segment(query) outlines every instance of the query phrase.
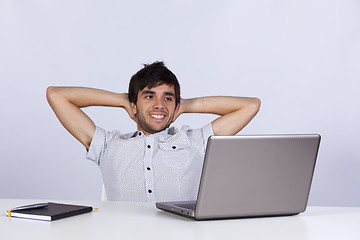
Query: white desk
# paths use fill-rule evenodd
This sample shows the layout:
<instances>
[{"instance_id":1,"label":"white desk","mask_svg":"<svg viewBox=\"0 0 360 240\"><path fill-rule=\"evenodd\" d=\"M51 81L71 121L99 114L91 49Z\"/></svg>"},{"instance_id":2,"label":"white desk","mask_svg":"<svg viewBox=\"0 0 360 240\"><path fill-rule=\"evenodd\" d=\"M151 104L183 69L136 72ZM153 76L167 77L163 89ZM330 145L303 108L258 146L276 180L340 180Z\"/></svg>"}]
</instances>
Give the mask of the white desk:
<instances>
[{"instance_id":1,"label":"white desk","mask_svg":"<svg viewBox=\"0 0 360 240\"><path fill-rule=\"evenodd\" d=\"M142 203L110 202L57 201L52 202L80 204L98 207L99 210L89 213L59 220L52 222L47 222L23 219L9 218L5 214L7 210L16 206L45 201L0 199L0 240L31 239L38 240L45 239L49 240L92 239L102 240L109 239L194 239L198 240L225 239L272 239L281 240L324 239L329 240L333 239L360 240L360 208L322 207L309 207L305 213L296 216L286 217L264 218L206 221L198 222L161 211L156 209L154 204Z\"/></svg>"}]
</instances>

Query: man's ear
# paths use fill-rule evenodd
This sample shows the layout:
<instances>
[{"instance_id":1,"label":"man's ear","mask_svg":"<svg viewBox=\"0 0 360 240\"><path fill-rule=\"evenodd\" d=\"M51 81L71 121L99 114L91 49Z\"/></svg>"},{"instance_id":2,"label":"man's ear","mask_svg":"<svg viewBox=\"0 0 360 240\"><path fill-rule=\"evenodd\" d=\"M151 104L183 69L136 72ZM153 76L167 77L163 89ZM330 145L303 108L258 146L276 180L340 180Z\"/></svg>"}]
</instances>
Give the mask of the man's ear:
<instances>
[{"instance_id":1,"label":"man's ear","mask_svg":"<svg viewBox=\"0 0 360 240\"><path fill-rule=\"evenodd\" d=\"M181 114L179 110L180 110L180 102L179 102L175 109L174 114L174 116L172 122L173 123L179 116Z\"/></svg>"},{"instance_id":2,"label":"man's ear","mask_svg":"<svg viewBox=\"0 0 360 240\"><path fill-rule=\"evenodd\" d=\"M130 104L131 108L133 114L136 115L137 111L137 109L136 104L135 104L131 102Z\"/></svg>"},{"instance_id":3,"label":"man's ear","mask_svg":"<svg viewBox=\"0 0 360 240\"><path fill-rule=\"evenodd\" d=\"M181 103L179 102L176 107L175 110L175 112L173 113L177 114L180 108Z\"/></svg>"}]
</instances>

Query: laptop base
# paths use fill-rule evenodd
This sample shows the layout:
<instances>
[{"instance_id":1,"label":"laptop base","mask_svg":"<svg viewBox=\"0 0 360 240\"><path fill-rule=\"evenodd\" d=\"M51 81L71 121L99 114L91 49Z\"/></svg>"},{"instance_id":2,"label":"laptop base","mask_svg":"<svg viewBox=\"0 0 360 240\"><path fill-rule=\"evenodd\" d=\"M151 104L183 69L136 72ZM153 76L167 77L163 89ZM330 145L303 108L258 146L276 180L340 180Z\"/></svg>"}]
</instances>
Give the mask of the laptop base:
<instances>
[{"instance_id":1,"label":"laptop base","mask_svg":"<svg viewBox=\"0 0 360 240\"><path fill-rule=\"evenodd\" d=\"M169 205L162 205L162 203L156 203L156 207L161 210L166 211L164 212L170 213L170 215L174 214L189 219L199 221L214 221L218 220L239 219L243 219L262 218L283 217L289 217L298 215L301 213L294 213L278 214L264 215L252 216L254 215L248 216L242 216L224 217L204 218L197 218L194 216L194 212L192 213L188 210L181 210L179 207L176 211L175 208L168 209Z\"/></svg>"}]
</instances>

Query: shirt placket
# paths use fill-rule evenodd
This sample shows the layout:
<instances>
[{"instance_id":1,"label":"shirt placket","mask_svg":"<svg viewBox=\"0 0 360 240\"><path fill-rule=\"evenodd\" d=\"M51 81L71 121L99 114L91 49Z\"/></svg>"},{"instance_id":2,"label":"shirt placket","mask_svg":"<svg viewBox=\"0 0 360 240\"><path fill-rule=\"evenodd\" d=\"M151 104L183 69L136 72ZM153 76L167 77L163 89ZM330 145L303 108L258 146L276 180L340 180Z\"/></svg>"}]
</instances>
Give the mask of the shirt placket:
<instances>
[{"instance_id":1,"label":"shirt placket","mask_svg":"<svg viewBox=\"0 0 360 240\"><path fill-rule=\"evenodd\" d=\"M154 149L154 137L152 136L148 136L146 137L145 146L144 169L145 182L147 201L150 202L155 202L156 197L155 196L154 176L153 171L152 161Z\"/></svg>"}]
</instances>

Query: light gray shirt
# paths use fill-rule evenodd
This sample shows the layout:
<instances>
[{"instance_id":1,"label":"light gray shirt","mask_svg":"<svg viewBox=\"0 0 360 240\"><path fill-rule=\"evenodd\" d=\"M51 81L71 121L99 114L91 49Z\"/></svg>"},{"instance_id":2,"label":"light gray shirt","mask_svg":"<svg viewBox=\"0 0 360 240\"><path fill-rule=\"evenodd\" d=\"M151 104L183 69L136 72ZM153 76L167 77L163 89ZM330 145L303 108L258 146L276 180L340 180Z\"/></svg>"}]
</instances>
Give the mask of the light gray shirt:
<instances>
[{"instance_id":1,"label":"light gray shirt","mask_svg":"<svg viewBox=\"0 0 360 240\"><path fill-rule=\"evenodd\" d=\"M106 131L99 127L96 127L95 133L87 154L87 158L93 161L100 166L107 195L107 200L124 201L157 202L166 201L179 201L196 200L206 146L209 136L213 135L212 125L208 124L202 128L194 129L184 126L180 129L172 127L158 133L146 136L142 132L138 131L126 134L122 134L118 131Z\"/></svg>"}]
</instances>

